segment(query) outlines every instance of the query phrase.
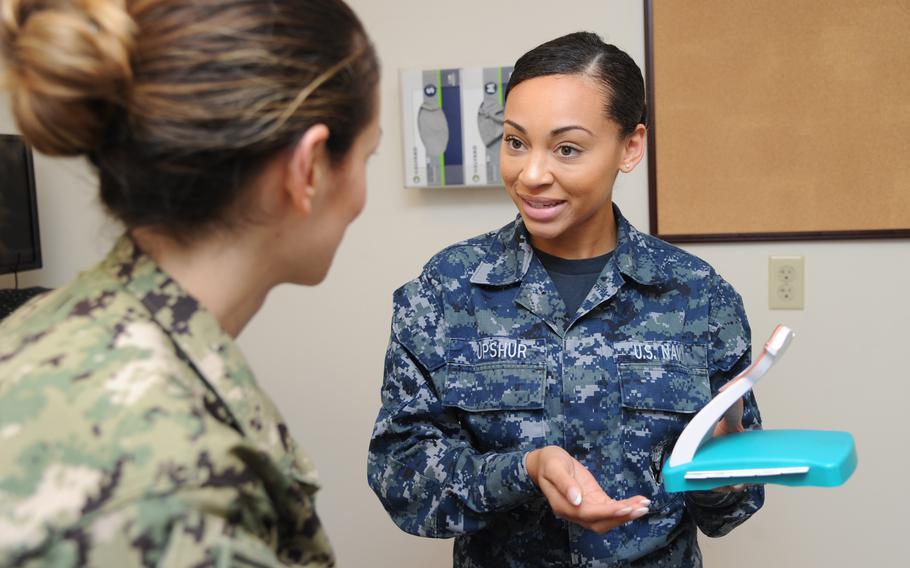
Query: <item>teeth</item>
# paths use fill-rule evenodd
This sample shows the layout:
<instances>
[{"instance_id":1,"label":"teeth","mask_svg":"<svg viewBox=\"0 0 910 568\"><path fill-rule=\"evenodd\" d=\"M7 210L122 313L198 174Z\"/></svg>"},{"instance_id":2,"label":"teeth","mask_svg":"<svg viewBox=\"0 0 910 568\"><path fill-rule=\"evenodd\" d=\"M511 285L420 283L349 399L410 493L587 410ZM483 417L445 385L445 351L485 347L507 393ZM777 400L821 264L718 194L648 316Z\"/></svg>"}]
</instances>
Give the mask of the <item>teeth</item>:
<instances>
[{"instance_id":1,"label":"teeth","mask_svg":"<svg viewBox=\"0 0 910 568\"><path fill-rule=\"evenodd\" d=\"M559 202L543 202L545 203L537 202L532 202L528 201L527 203L533 208L550 208L555 206L559 204Z\"/></svg>"}]
</instances>

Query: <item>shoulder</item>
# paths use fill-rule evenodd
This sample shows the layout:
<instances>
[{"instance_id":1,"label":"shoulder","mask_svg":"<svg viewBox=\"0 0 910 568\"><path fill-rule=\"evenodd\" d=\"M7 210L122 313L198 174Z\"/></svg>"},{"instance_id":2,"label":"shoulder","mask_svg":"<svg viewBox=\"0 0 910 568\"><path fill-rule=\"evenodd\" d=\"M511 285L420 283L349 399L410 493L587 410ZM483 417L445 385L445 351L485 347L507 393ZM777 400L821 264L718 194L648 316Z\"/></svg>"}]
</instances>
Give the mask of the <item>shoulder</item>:
<instances>
[{"instance_id":1,"label":"shoulder","mask_svg":"<svg viewBox=\"0 0 910 568\"><path fill-rule=\"evenodd\" d=\"M480 264L492 254L499 250L504 250L514 238L516 224L512 222L496 230L490 231L459 242L446 247L431 257L422 270L422 276L439 281L455 279L460 280L469 280Z\"/></svg>"},{"instance_id":2,"label":"shoulder","mask_svg":"<svg viewBox=\"0 0 910 568\"><path fill-rule=\"evenodd\" d=\"M131 419L134 415L158 409L185 409L180 400L190 404L208 390L196 370L175 346L173 339L152 317L140 300L111 278L106 278L96 272L87 272L70 284L44 297L25 314L17 314L0 329L0 429L15 422L26 426L23 431L40 437L57 435L51 430L43 431L38 425L60 421L64 415L80 428L88 424L103 425ZM84 435L104 436L104 427ZM73 436L79 429L68 432L60 431L59 436ZM145 417L149 425L155 421Z\"/></svg>"},{"instance_id":3,"label":"shoulder","mask_svg":"<svg viewBox=\"0 0 910 568\"><path fill-rule=\"evenodd\" d=\"M713 266L695 254L656 237L633 229L630 233L630 247L633 252L637 272L647 278L650 274L654 280L661 280L669 287L688 290L711 297L718 296L738 296L731 284L719 274Z\"/></svg>"},{"instance_id":4,"label":"shoulder","mask_svg":"<svg viewBox=\"0 0 910 568\"><path fill-rule=\"evenodd\" d=\"M442 338L445 334L446 323L445 306L450 305L451 296L466 292L471 285L471 279L478 267L492 256L497 256L514 237L515 227L514 222L498 230L488 232L446 247L434 255L423 267L419 276L402 285L393 295L392 333L395 338L430 370L440 365L444 354Z\"/></svg>"},{"instance_id":5,"label":"shoulder","mask_svg":"<svg viewBox=\"0 0 910 568\"><path fill-rule=\"evenodd\" d=\"M100 271L95 270L84 273L63 288L54 291L11 316L0 328L0 394L16 388L38 389L50 387L77 392L95 376L109 377L117 374L118 370L140 361L167 361L169 353L166 335L149 319L147 311L135 297L127 292L112 278ZM51 376L55 380L41 381L36 378Z\"/></svg>"},{"instance_id":6,"label":"shoulder","mask_svg":"<svg viewBox=\"0 0 910 568\"><path fill-rule=\"evenodd\" d=\"M452 291L468 285L472 276L480 265L492 255L497 255L497 251L506 249L515 236L515 222L511 222L499 229L487 232L445 247L434 255L424 264L419 275L401 286L394 294L396 305L403 300L416 294L421 296L440 295L446 291Z\"/></svg>"},{"instance_id":7,"label":"shoulder","mask_svg":"<svg viewBox=\"0 0 910 568\"><path fill-rule=\"evenodd\" d=\"M134 416L158 407L182 408L178 400L196 397L205 389L195 370L180 356L168 334L156 324L136 297L119 287L118 283L85 273L71 284L47 295L30 312L3 324L0 342L0 429L20 431L19 439L71 438L82 435L103 439L111 424L132 420ZM72 427L67 429L57 428L62 422ZM146 417L147 424L155 422Z\"/></svg>"},{"instance_id":8,"label":"shoulder","mask_svg":"<svg viewBox=\"0 0 910 568\"><path fill-rule=\"evenodd\" d=\"M152 321L133 295L119 289L115 282L85 275L40 301L26 322L19 318L3 326L0 347L0 443L0 500L11 506L0 508L0 532L18 536L15 548L27 547L47 532L71 526L89 513L120 505L149 494L173 492L181 482L189 482L204 453L209 467L227 453L238 434L207 412L206 388L192 367L181 359L167 334Z\"/></svg>"},{"instance_id":9,"label":"shoulder","mask_svg":"<svg viewBox=\"0 0 910 568\"><path fill-rule=\"evenodd\" d=\"M639 257L645 262L651 263L668 277L678 280L691 280L702 279L716 275L714 268L707 262L696 255L679 247L654 236L641 232L635 231L631 239Z\"/></svg>"}]
</instances>

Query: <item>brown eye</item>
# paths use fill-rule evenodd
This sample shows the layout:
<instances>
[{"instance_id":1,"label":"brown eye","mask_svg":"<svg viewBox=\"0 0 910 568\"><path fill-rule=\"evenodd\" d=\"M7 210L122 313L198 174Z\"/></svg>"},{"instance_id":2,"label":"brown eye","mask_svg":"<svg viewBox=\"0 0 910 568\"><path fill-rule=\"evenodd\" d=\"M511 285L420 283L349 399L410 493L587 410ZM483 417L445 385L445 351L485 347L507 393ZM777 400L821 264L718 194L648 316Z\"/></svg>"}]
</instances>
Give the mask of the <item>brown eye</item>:
<instances>
[{"instance_id":1,"label":"brown eye","mask_svg":"<svg viewBox=\"0 0 910 568\"><path fill-rule=\"evenodd\" d=\"M569 158L578 155L579 151L575 148L571 146L563 145L557 148L558 153L562 157Z\"/></svg>"}]
</instances>

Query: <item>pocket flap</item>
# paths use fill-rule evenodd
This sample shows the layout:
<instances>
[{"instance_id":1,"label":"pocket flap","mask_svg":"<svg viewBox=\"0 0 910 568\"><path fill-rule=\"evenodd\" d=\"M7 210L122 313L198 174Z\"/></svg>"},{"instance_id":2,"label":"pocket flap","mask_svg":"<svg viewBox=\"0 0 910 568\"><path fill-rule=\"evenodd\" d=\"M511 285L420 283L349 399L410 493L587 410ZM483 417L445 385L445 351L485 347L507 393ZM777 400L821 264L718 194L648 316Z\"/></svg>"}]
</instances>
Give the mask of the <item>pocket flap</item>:
<instances>
[{"instance_id":1,"label":"pocket flap","mask_svg":"<svg viewBox=\"0 0 910 568\"><path fill-rule=\"evenodd\" d=\"M623 407L644 410L662 411L691 414L696 412L709 402L711 394L708 376L706 368L691 368L673 364L619 363L619 372L622 402Z\"/></svg>"},{"instance_id":2,"label":"pocket flap","mask_svg":"<svg viewBox=\"0 0 910 568\"><path fill-rule=\"evenodd\" d=\"M469 411L543 409L545 379L546 373L545 367L500 365L496 366L473 366L449 365L442 405L456 407Z\"/></svg>"}]
</instances>

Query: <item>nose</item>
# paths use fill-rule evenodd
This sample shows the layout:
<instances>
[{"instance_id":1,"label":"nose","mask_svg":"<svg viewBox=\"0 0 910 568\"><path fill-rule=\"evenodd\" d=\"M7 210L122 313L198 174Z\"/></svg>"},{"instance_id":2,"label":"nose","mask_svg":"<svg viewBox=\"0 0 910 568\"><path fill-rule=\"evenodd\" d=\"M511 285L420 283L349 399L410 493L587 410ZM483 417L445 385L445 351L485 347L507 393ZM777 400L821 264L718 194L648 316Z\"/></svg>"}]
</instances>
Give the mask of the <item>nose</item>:
<instances>
[{"instance_id":1,"label":"nose","mask_svg":"<svg viewBox=\"0 0 910 568\"><path fill-rule=\"evenodd\" d=\"M546 152L532 151L527 154L526 161L519 175L519 180L521 184L530 189L546 187L550 185L554 182L554 178L549 166L550 166L548 156Z\"/></svg>"}]
</instances>

